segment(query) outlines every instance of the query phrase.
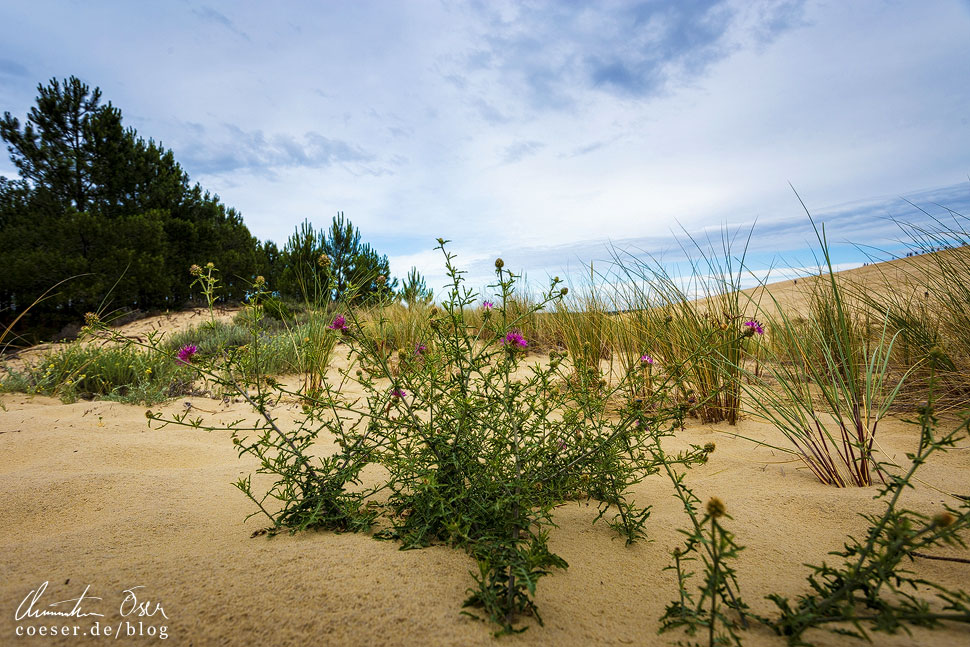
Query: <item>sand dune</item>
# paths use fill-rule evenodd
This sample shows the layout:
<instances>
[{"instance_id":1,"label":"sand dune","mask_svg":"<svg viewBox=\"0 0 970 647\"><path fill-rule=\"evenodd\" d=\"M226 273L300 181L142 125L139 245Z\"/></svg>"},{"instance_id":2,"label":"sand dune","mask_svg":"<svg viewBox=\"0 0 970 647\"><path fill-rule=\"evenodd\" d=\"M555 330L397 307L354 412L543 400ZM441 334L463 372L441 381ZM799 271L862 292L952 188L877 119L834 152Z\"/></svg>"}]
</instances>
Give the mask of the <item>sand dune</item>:
<instances>
[{"instance_id":1,"label":"sand dune","mask_svg":"<svg viewBox=\"0 0 970 647\"><path fill-rule=\"evenodd\" d=\"M680 543L686 519L665 478L652 476L635 489L637 502L654 506L647 528L650 540L627 547L604 524L594 524L596 505L572 502L557 509L551 545L571 566L540 581L537 600L545 625L533 623L523 635L493 639L490 626L459 614L474 564L465 553L444 546L406 552L365 535L322 532L250 538L264 522L244 519L254 508L230 483L256 469L252 458L238 459L227 432L148 427L144 408L108 402L63 403L50 397L0 395L0 555L4 576L0 585L0 644L99 645L106 637L88 635L94 622L121 628L124 642L155 643L163 626L167 643L182 645L610 645L672 645L682 634L657 635L658 619L677 592L669 552ZM715 495L725 500L737 540L746 547L737 565L742 595L755 612L770 614L769 592L794 598L807 591L805 562L818 563L842 546L846 533L863 534L867 524L858 513L881 510L874 488L840 490L827 487L781 453L732 436L733 432L781 443L780 435L767 425L748 419L738 427L692 424L670 444L717 442L709 464L691 470L687 481L702 499ZM906 497L906 506L929 515L941 510L947 491L970 495L970 449L965 441L959 449L934 459L922 469L920 485ZM933 631L914 629L913 635L876 636L876 645L970 645L970 631L963 625ZM155 408L169 415L185 410L187 401L211 421L254 417L245 404L184 397ZM15 619L15 610L30 607L30 594L48 583L34 608L69 609L75 602L48 608L51 602L76 599L89 587L82 606L104 617ZM914 426L895 420L881 427L878 437L883 456L902 462L919 440ZM968 587L970 566L918 559L912 569L949 587ZM77 636L17 637L18 628L51 626L80 628ZM754 628L744 634L745 644L753 647L785 644L765 628ZM820 631L805 636L819 645L844 645L848 639ZM136 322L131 332L186 323L176 316L170 323ZM130 611L132 594L148 613L161 606L162 611L140 617ZM281 403L278 411L284 420L297 414L294 403ZM151 626L156 635L128 638L129 627L146 634ZM965 549L948 549L948 555L967 557Z\"/></svg>"}]
</instances>

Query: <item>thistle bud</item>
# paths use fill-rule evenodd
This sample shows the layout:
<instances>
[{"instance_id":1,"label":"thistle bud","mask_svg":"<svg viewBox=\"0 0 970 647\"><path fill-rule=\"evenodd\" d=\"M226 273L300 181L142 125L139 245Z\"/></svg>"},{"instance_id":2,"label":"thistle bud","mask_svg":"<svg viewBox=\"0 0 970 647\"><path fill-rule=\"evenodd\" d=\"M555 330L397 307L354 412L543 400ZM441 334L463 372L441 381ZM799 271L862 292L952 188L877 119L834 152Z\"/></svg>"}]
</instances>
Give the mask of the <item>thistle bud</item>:
<instances>
[{"instance_id":1,"label":"thistle bud","mask_svg":"<svg viewBox=\"0 0 970 647\"><path fill-rule=\"evenodd\" d=\"M706 503L706 510L708 515L713 518L716 519L725 515L726 513L726 509L724 504L718 497L713 497Z\"/></svg>"},{"instance_id":2,"label":"thistle bud","mask_svg":"<svg viewBox=\"0 0 970 647\"><path fill-rule=\"evenodd\" d=\"M934 516L932 520L933 524L939 527L947 527L953 524L955 520L954 516L948 512L944 512Z\"/></svg>"},{"instance_id":3,"label":"thistle bud","mask_svg":"<svg viewBox=\"0 0 970 647\"><path fill-rule=\"evenodd\" d=\"M495 261L495 267L497 270L501 270L504 266L504 262L501 258L497 258Z\"/></svg>"}]
</instances>

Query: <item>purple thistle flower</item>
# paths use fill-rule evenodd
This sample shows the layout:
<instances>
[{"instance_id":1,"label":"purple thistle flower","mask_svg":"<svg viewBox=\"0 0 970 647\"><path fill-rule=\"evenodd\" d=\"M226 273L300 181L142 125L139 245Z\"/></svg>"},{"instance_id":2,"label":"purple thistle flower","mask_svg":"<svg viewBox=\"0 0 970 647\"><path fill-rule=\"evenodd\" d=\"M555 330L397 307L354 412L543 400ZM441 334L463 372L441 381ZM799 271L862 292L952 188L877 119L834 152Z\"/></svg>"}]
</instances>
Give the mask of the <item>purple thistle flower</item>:
<instances>
[{"instance_id":1,"label":"purple thistle flower","mask_svg":"<svg viewBox=\"0 0 970 647\"><path fill-rule=\"evenodd\" d=\"M656 362L655 361L650 355L646 354L645 354L640 357L640 363L648 365L652 365Z\"/></svg>"},{"instance_id":2,"label":"purple thistle flower","mask_svg":"<svg viewBox=\"0 0 970 647\"><path fill-rule=\"evenodd\" d=\"M518 331L510 331L502 340L502 345L516 345L522 348L529 346L527 341Z\"/></svg>"},{"instance_id":3,"label":"purple thistle flower","mask_svg":"<svg viewBox=\"0 0 970 647\"><path fill-rule=\"evenodd\" d=\"M752 319L752 320L747 321L742 325L749 327L753 332L748 334L753 334L764 335L764 329L760 323L756 320Z\"/></svg>"},{"instance_id":4,"label":"purple thistle flower","mask_svg":"<svg viewBox=\"0 0 970 647\"><path fill-rule=\"evenodd\" d=\"M346 321L345 317L341 315L337 315L331 324L326 328L333 330L340 331L342 332L347 330Z\"/></svg>"},{"instance_id":5,"label":"purple thistle flower","mask_svg":"<svg viewBox=\"0 0 970 647\"><path fill-rule=\"evenodd\" d=\"M400 388L396 388L391 391L390 396L397 398L403 398L407 395L406 391Z\"/></svg>"},{"instance_id":6,"label":"purple thistle flower","mask_svg":"<svg viewBox=\"0 0 970 647\"><path fill-rule=\"evenodd\" d=\"M422 355L426 353L427 349L426 345L422 344L423 343L418 343L415 347L415 355Z\"/></svg>"},{"instance_id":7,"label":"purple thistle flower","mask_svg":"<svg viewBox=\"0 0 970 647\"><path fill-rule=\"evenodd\" d=\"M192 356L198 352L198 347L195 345L185 345L177 352L177 362L183 364L190 364Z\"/></svg>"},{"instance_id":8,"label":"purple thistle flower","mask_svg":"<svg viewBox=\"0 0 970 647\"><path fill-rule=\"evenodd\" d=\"M494 307L494 303L490 301L486 300L482 302L482 307L485 312L492 310Z\"/></svg>"}]
</instances>

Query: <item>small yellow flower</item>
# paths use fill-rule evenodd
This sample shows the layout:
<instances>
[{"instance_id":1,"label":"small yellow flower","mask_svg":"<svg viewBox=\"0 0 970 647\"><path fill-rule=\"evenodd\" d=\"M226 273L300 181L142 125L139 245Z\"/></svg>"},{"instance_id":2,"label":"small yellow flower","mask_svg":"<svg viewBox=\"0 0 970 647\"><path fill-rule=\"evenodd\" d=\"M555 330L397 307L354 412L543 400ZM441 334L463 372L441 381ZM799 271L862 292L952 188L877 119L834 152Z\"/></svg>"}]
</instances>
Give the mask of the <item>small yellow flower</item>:
<instances>
[{"instance_id":1,"label":"small yellow flower","mask_svg":"<svg viewBox=\"0 0 970 647\"><path fill-rule=\"evenodd\" d=\"M152 369L151 368L147 368L145 371L146 376L147 375L149 375L152 373Z\"/></svg>"}]
</instances>

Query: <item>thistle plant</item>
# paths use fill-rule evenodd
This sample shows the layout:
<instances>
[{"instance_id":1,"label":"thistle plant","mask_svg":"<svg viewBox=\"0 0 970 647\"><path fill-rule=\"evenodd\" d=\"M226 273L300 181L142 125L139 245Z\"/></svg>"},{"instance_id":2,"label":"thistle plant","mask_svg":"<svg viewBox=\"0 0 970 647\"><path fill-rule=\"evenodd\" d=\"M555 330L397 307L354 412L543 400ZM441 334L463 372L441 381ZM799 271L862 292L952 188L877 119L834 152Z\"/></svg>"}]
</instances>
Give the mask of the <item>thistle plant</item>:
<instances>
[{"instance_id":1,"label":"thistle plant","mask_svg":"<svg viewBox=\"0 0 970 647\"><path fill-rule=\"evenodd\" d=\"M194 287L198 286L206 300L210 318L210 323L215 325L214 304L217 298L216 293L220 281L216 275L218 271L212 262L207 262L204 268L194 263L190 268L190 274L195 277L190 287Z\"/></svg>"},{"instance_id":2,"label":"thistle plant","mask_svg":"<svg viewBox=\"0 0 970 647\"><path fill-rule=\"evenodd\" d=\"M742 645L737 629L745 621L744 614L746 608L736 596L737 586L735 572L731 564L743 548L735 542L733 534L722 525L721 518L730 519L721 500L715 497L709 500L705 507L706 513L692 530L684 533L688 536L684 549L677 548L674 552L676 574L678 579L679 600L670 604L661 620L660 633L682 625L692 637L699 628L706 628L707 646L728 645ZM704 577L699 589L700 595L695 599L686 583L693 574L686 570L688 562L697 560L694 554L699 554L704 566ZM728 610L736 611L733 618L727 614ZM707 550L698 550L702 545Z\"/></svg>"},{"instance_id":3,"label":"thistle plant","mask_svg":"<svg viewBox=\"0 0 970 647\"><path fill-rule=\"evenodd\" d=\"M397 540L407 549L443 542L467 551L478 563L465 605L466 612L494 623L500 633L523 631L524 615L542 622L535 601L537 581L568 564L547 548L554 507L570 499L590 498L599 502L598 516L630 543L644 536L649 509L632 499L631 487L667 464L689 466L706 460L708 451L694 446L674 456L660 458L652 449L683 420L681 408L663 409L659 399L628 401L616 409L615 395L629 391L627 374L614 387L577 390L570 382L573 372L566 353L553 352L548 361L530 359L532 325L540 308L560 302L566 291L554 279L544 296L523 311L525 300L516 293L517 278L497 260L494 284L486 298L467 288L442 239L438 242L451 283L442 304L425 309L426 326L414 348L387 349L384 327L396 324L379 313L364 321L361 309L349 309L331 319L325 334L347 354L346 368L321 375L320 383L292 391L268 377L252 376L238 369L239 354L226 353L219 367L200 361L189 366L251 404L257 419L227 425L240 454L256 458L263 479L241 478L236 485L270 524L269 533L314 529L363 530L382 520L378 538ZM277 402L292 396L304 402L303 416L284 428L273 411ZM168 418L149 412L151 423L215 428L188 412ZM361 476L368 465L380 466L379 478ZM248 353L258 353L262 340L254 333ZM325 440L333 440L336 449L318 454ZM258 318L260 290L249 306ZM478 319L474 326L464 318L473 311Z\"/></svg>"},{"instance_id":4,"label":"thistle plant","mask_svg":"<svg viewBox=\"0 0 970 647\"><path fill-rule=\"evenodd\" d=\"M678 586L678 599L670 603L661 619L660 633L681 627L685 628L689 636L694 636L700 628L706 630L708 646L725 645L742 645L738 629L748 627L748 607L741 599L733 563L743 548L736 543L733 535L723 524L723 519L730 519L723 501L713 496L704 507L703 513L699 510L701 501L685 483L685 474L674 469L677 462L667 455L658 439L651 447L656 459L662 464L691 523L687 529L679 530L687 537L683 546L673 550L674 564L664 569L676 571ZM689 570L690 562L703 563L704 571L703 580L697 588L692 590L688 581L696 574ZM710 443L702 448L707 455L715 450L714 444Z\"/></svg>"},{"instance_id":5,"label":"thistle plant","mask_svg":"<svg viewBox=\"0 0 970 647\"><path fill-rule=\"evenodd\" d=\"M906 454L912 463L904 473L890 474L877 497L887 502L883 513L861 515L870 523L864 538L849 537L841 550L830 553L841 563L814 565L808 581L812 591L793 602L777 594L768 596L780 610L780 617L770 622L771 626L792 645L809 645L803 634L812 628L826 628L836 633L872 641L867 630L894 633L909 626L938 627L944 622L970 623L970 594L963 590L951 590L904 567L904 563L919 557L928 557L924 550L944 545L967 546L961 536L970 526L970 501L965 497L954 497L958 505L947 504L935 514L929 515L901 507L900 501L904 492L913 486L915 473L933 453L947 451L966 438L970 420L942 436L935 436L936 420L932 400L920 410L921 439L918 451ZM937 597L933 603L918 594L928 590Z\"/></svg>"}]
</instances>

